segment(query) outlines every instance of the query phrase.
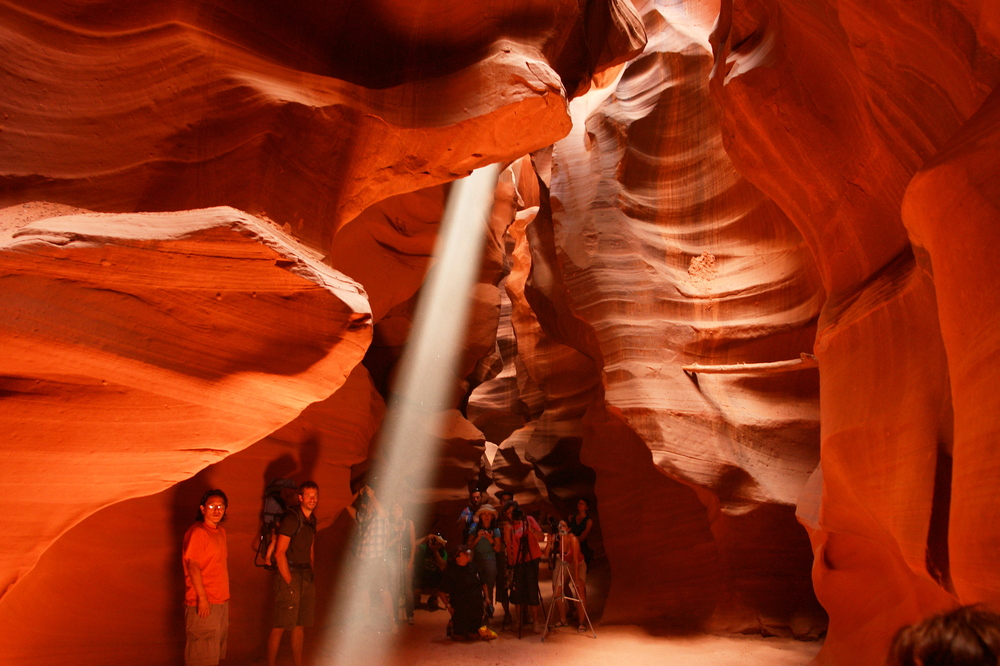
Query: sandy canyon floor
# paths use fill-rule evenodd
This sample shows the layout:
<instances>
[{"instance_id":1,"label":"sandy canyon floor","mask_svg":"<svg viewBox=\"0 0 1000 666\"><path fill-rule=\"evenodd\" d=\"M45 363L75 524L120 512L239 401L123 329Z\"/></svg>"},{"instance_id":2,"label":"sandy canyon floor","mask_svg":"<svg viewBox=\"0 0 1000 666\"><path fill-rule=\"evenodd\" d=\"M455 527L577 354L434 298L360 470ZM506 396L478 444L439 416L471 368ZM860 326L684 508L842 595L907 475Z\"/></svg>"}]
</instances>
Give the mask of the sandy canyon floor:
<instances>
[{"instance_id":1,"label":"sandy canyon floor","mask_svg":"<svg viewBox=\"0 0 1000 666\"><path fill-rule=\"evenodd\" d=\"M657 636L640 627L625 625L596 627L597 638L578 634L573 627L556 629L542 643L540 634L525 634L519 639L515 632L501 631L498 639L491 641L455 642L445 636L447 613L418 610L415 615L415 625L403 627L392 663L427 666L466 664L534 666L557 664L590 665L624 664L639 666L669 664L673 666L805 666L815 657L821 646L821 642L807 642L784 638L764 638L757 636L723 636L719 635ZM333 663L320 649L313 652L313 664ZM283 647L279 665L292 665L286 643ZM307 634L307 646L318 641L318 634ZM380 640L388 640L383 633Z\"/></svg>"}]
</instances>

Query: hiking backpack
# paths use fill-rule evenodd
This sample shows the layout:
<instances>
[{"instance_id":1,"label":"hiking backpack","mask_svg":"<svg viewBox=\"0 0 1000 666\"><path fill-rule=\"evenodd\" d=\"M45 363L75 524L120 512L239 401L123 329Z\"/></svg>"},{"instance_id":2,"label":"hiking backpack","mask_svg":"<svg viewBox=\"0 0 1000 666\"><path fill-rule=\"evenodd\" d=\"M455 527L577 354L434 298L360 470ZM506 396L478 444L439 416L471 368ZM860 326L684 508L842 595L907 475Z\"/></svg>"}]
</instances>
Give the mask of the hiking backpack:
<instances>
[{"instance_id":1,"label":"hiking backpack","mask_svg":"<svg viewBox=\"0 0 1000 666\"><path fill-rule=\"evenodd\" d=\"M265 489L260 517L260 530L256 541L254 562L256 566L274 570L275 565L266 562L266 556L273 542L282 518L289 508L297 504L298 487L296 483L290 479L284 478L274 478Z\"/></svg>"}]
</instances>

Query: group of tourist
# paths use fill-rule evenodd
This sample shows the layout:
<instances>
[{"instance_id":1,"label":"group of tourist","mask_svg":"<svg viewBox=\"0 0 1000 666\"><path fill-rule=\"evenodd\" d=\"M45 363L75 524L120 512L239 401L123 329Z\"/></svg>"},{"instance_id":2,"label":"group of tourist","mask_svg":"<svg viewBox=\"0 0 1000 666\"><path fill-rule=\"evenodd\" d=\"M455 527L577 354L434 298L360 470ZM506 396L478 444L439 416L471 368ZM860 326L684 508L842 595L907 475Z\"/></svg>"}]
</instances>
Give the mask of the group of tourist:
<instances>
[{"instance_id":1,"label":"group of tourist","mask_svg":"<svg viewBox=\"0 0 1000 666\"><path fill-rule=\"evenodd\" d=\"M187 531L183 539L182 563L185 580L185 625L186 629L185 662L186 666L213 666L226 656L229 620L228 605L230 593L228 571L228 555L226 533L222 526L228 507L228 498L222 490L213 489L202 495L196 522ZM293 659L296 666L301 666L304 635L304 627L312 626L314 620L315 592L313 573L316 524L315 510L319 500L318 484L308 481L298 487L299 504L286 512L276 530L267 557L274 567L274 608L272 626L267 645L268 665L274 666L284 631L290 630Z\"/></svg>"},{"instance_id":2,"label":"group of tourist","mask_svg":"<svg viewBox=\"0 0 1000 666\"><path fill-rule=\"evenodd\" d=\"M547 555L553 572L553 598L559 610L558 626L567 626L565 594L569 589L578 611L579 631L584 631L585 582L592 553L587 541L593 527L588 500L580 499L573 517L553 523L552 533L546 536L535 517L525 515L509 491L496 493L500 509L482 501L482 494L475 489L458 519L462 539L449 555L446 541L439 533L416 538L414 525L397 502L387 512L369 486L361 487L347 510L357 523L354 553L360 568L373 573L372 597L373 617L383 616L387 630L395 632L398 623L413 623L414 608L445 609L452 615L448 631L454 640L498 637L488 626L497 602L504 610L502 628L536 630L536 623L543 622L539 585L539 563ZM212 489L202 496L196 521L184 536L182 557L185 580L186 632L185 663L189 666L214 666L226 655L229 590L226 535L223 526L229 501L222 490ZM313 625L316 594L313 575L318 485L308 480L298 488L298 505L289 509L277 524L264 561L274 568L274 609L267 649L268 666L274 666L285 630L290 632L292 657L296 666L302 663L304 628Z\"/></svg>"},{"instance_id":3,"label":"group of tourist","mask_svg":"<svg viewBox=\"0 0 1000 666\"><path fill-rule=\"evenodd\" d=\"M584 615L586 571L593 554L587 541L593 527L587 499L578 500L576 513L566 521L553 521L551 534L546 535L534 517L525 515L511 493L506 491L497 492L499 511L488 503L483 503L481 491L472 490L468 504L457 520L464 536L455 561L455 583L446 579L442 585L445 599L455 599L457 589L461 589L463 602L459 605L451 603L449 609L453 611L451 636L457 640L473 637L477 629L480 637L489 638L493 635L488 625L496 603L500 603L504 611L501 629L537 631L536 625L543 622L539 582L539 566L543 556L550 555L550 566L553 570L553 599L559 609L559 620L555 626L567 626L565 593L568 588L573 595L578 613L579 631L585 631Z\"/></svg>"},{"instance_id":4,"label":"group of tourist","mask_svg":"<svg viewBox=\"0 0 1000 666\"><path fill-rule=\"evenodd\" d=\"M536 519L525 515L509 493L498 493L501 511L481 502L481 493L474 491L459 519L464 539L450 559L444 538L434 534L415 540L414 526L397 503L387 515L367 485L359 491L349 511L358 522L356 557L367 560L384 575L385 585L376 585L379 602L395 622L399 607L412 624L414 607L426 593L428 609L436 608L439 597L451 615L450 632L454 640L497 637L487 626L496 601L504 606L504 624L523 622L529 627L541 620L538 575L543 539L553 572L553 600L559 611L557 627L567 622L566 591L571 593L577 608L579 631L585 631L585 584L592 553L587 541L594 527L587 500L578 500L575 514L567 520L554 520L552 534L544 535ZM196 522L184 534L182 556L185 584L186 666L214 666L227 655L229 589L227 538L223 526L229 502L223 490L213 489L201 496ZM319 486L307 481L297 488L299 505L288 510L278 525L266 559L274 565L274 614L267 646L268 666L274 666L285 629L290 631L293 663L302 666L304 628L314 624L315 590L313 572ZM1000 616L978 608L962 607L900 630L893 642L888 663L900 666L959 664L997 664L1000 653Z\"/></svg>"}]
</instances>

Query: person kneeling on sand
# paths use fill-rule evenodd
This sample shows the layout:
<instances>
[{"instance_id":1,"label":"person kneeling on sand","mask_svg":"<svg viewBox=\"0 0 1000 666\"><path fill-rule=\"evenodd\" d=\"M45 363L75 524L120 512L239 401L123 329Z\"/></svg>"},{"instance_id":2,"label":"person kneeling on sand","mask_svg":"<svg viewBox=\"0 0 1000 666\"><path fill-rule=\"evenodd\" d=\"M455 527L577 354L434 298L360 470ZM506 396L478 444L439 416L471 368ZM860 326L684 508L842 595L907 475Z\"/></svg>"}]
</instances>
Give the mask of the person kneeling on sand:
<instances>
[{"instance_id":1,"label":"person kneeling on sand","mask_svg":"<svg viewBox=\"0 0 1000 666\"><path fill-rule=\"evenodd\" d=\"M414 560L414 602L417 607L421 607L421 594L428 594L426 609L431 611L440 610L437 601L439 588L448 564L448 555L445 549L447 542L440 535L430 534L418 540Z\"/></svg>"},{"instance_id":2,"label":"person kneeling on sand","mask_svg":"<svg viewBox=\"0 0 1000 666\"><path fill-rule=\"evenodd\" d=\"M498 636L486 627L484 621L484 600L487 586L481 581L477 569L469 564L473 558L472 552L467 548L462 547L456 554L453 563L446 572L439 591L447 609L451 614L450 633L453 640L465 640L480 637L488 640Z\"/></svg>"}]
</instances>

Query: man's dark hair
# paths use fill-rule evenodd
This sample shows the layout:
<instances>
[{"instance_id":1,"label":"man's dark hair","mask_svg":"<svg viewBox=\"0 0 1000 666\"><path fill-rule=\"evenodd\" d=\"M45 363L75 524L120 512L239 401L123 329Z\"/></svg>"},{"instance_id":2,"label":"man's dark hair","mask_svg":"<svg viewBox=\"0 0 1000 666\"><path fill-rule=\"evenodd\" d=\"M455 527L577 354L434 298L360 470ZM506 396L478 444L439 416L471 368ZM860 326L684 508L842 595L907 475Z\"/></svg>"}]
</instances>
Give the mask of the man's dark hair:
<instances>
[{"instance_id":1,"label":"man's dark hair","mask_svg":"<svg viewBox=\"0 0 1000 666\"><path fill-rule=\"evenodd\" d=\"M228 509L228 499L225 493L220 489L213 489L204 493L199 503L199 509L199 510L195 520L204 522L204 516L200 509L201 507L206 505L211 497L216 496L221 498L226 508ZM225 521L226 517L226 513L224 513L220 522Z\"/></svg>"},{"instance_id":2,"label":"man's dark hair","mask_svg":"<svg viewBox=\"0 0 1000 666\"><path fill-rule=\"evenodd\" d=\"M920 622L900 629L894 637L887 662L888 666L997 666L1000 661L1000 616L975 606L964 606L926 619Z\"/></svg>"},{"instance_id":3,"label":"man's dark hair","mask_svg":"<svg viewBox=\"0 0 1000 666\"><path fill-rule=\"evenodd\" d=\"M302 483L299 487L297 495L303 495L306 489L314 489L318 492L319 489L318 484L313 481L309 480Z\"/></svg>"}]
</instances>

